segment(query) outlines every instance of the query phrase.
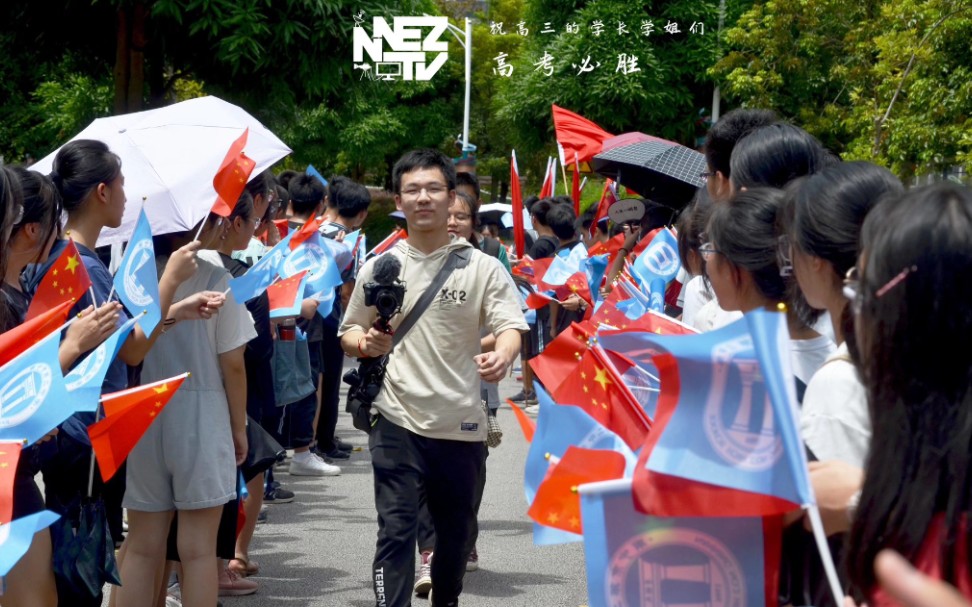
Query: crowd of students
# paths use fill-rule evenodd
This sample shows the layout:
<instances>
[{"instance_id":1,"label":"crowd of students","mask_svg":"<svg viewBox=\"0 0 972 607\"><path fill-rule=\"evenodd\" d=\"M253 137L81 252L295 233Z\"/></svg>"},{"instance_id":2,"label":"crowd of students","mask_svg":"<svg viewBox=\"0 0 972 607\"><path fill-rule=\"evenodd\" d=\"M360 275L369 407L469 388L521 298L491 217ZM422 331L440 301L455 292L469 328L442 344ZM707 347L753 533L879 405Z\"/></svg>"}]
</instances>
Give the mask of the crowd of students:
<instances>
[{"instance_id":1,"label":"crowd of students","mask_svg":"<svg viewBox=\"0 0 972 607\"><path fill-rule=\"evenodd\" d=\"M277 177L266 171L250 180L228 219L210 215L197 230L154 236L162 323L148 336L136 324L106 374L103 394L192 372L130 453L125 467L105 484L96 472L92 488L88 487L91 446L86 427L95 421L95 413L77 413L41 441L25 448L19 461L13 497L15 519L47 508L63 516L58 524L37 534L29 550L8 576L0 603L5 606L102 605L103 597L70 584L56 563L63 558L72 532L93 502L116 547L119 573L125 584L114 587L109 603L116 605L199 605L213 606L219 596L251 594L259 585L250 578L260 567L249 559L249 546L264 503L286 503L295 497L273 479L273 466L288 448L295 450L288 469L294 475L330 476L341 474L335 460L347 459L351 445L335 437L342 351L321 346L328 334L334 343L342 305L349 292L342 286L336 290L334 310L326 317L317 313L317 299L304 300L299 321L302 333L313 337L282 344L295 335L294 317L272 321L266 293L243 305L226 295L229 278L241 275L282 237L275 220L289 218L290 230L323 213L322 236L340 239L363 224L371 198L365 187L340 176L327 188L316 177L290 172ZM111 252L96 246L102 229L120 226L126 202L122 161L103 142L77 139L60 148L49 176L23 168L0 167L2 218L0 265L4 273L0 325L5 332L22 322L36 288L71 239L93 284L70 311L80 318L68 326L60 347L60 362L64 373L129 319L127 311L112 296ZM291 387L271 372L274 361L283 368L300 368L309 381L303 391L278 404L276 396ZM356 264L350 264L341 278L352 284ZM322 392L317 389L324 359L328 367ZM43 493L34 479L42 472ZM242 493L250 494L240 510Z\"/></svg>"},{"instance_id":2,"label":"crowd of students","mask_svg":"<svg viewBox=\"0 0 972 607\"><path fill-rule=\"evenodd\" d=\"M972 510L971 362L963 344L972 336L966 271L972 263L972 189L950 182L908 190L889 170L866 161L844 162L803 129L780 120L768 110L738 110L725 115L711 130L705 142L706 184L674 220L683 270L678 305L665 310L700 331L717 330L755 309L785 306L802 436L811 461L811 472L850 596L871 605L894 605L902 593L883 591L873 568L881 550L895 550L922 573L955 586L968 600L972 595L967 518ZM780 592L781 604L833 605L812 541L801 541L797 522L786 534ZM538 237L529 252L540 259L576 243L569 200L552 199L527 202ZM618 232L627 235L603 287L606 292L640 237L672 220L653 201L643 200L646 213L639 224L589 232L601 242ZM584 307L568 299L538 311L523 356L529 360ZM535 400L525 373L524 390L513 399L534 406Z\"/></svg>"},{"instance_id":3,"label":"crowd of students","mask_svg":"<svg viewBox=\"0 0 972 607\"><path fill-rule=\"evenodd\" d=\"M802 432L813 480L852 600L878 605L899 604L900 588L884 589L873 565L881 550L895 550L923 574L952 585L967 599L972 598L968 517L972 507L972 361L965 345L972 337L972 272L972 190L952 182L907 190L895 175L871 162L842 162L808 133L764 110L738 110L725 115L706 136L706 185L680 213L647 200L640 222L613 226L575 215L569 197L527 200L534 231L527 254L533 259L546 258L624 234L602 288L607 292L643 237L658 227L675 224L683 269L679 296L666 311L701 331L718 329L754 309L785 305ZM316 299L305 300L299 320L271 321L266 294L242 304L224 295L230 277L241 275L280 239L279 219L292 231L319 217L321 235L339 240L365 223L371 198L366 187L339 176L326 185L310 175L262 173L250 181L228 219L209 216L198 230L155 237L162 323L148 336L136 325L104 379L104 394L193 371L129 456L126 470L87 494L91 414L78 414L22 454L16 477L13 518L50 508L71 524L91 497L104 502L103 515L116 542L123 585L110 596L113 606L177 604L211 607L219 594L245 594L257 591L249 548L264 502L287 502L295 497L273 478L275 456L256 463L255 451L292 449L291 475L337 476L351 446L335 436L343 355L338 330L357 275L358 257L346 266L329 315L319 315ZM79 139L61 148L50 175L0 166L0 268L4 276L0 326L5 332L22 322L33 292L71 237L92 280L92 290L78 300L58 353L65 372L129 318L124 306L111 299L112 275L96 247L100 232L120 224L126 202L122 161L102 143ZM60 536L56 530L38 532L28 553L10 575L0 605L101 605L102 596L84 596L53 573ZM459 172L447 229L497 260L508 270L520 261L477 225L480 192L476 176ZM571 323L590 315L590 303L575 294L528 314L521 356L525 364ZM830 604L821 576L802 554L810 544L788 542L780 592L787 604ZM418 594L429 592L433 535L427 514L420 513ZM290 394L269 369L304 365L313 388ZM523 390L511 399L537 411L530 367L522 364ZM501 400L495 382L481 385L493 415ZM247 485L244 524L236 530L241 482ZM479 556L472 545L466 569L476 569ZM43 472L44 492L34 481ZM483 333L483 352L492 337Z\"/></svg>"}]
</instances>

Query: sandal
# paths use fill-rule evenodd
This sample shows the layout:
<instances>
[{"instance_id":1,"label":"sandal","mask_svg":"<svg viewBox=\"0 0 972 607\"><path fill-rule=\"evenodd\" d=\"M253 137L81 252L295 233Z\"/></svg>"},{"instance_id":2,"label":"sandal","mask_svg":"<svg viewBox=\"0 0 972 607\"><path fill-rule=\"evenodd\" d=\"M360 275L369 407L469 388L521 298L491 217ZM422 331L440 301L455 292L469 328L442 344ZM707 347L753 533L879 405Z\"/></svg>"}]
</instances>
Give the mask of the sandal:
<instances>
[{"instance_id":1,"label":"sandal","mask_svg":"<svg viewBox=\"0 0 972 607\"><path fill-rule=\"evenodd\" d=\"M250 576L258 574L260 569L259 564L253 561L249 561L248 558L237 555L228 563L227 568L232 570L240 575L244 577Z\"/></svg>"}]
</instances>

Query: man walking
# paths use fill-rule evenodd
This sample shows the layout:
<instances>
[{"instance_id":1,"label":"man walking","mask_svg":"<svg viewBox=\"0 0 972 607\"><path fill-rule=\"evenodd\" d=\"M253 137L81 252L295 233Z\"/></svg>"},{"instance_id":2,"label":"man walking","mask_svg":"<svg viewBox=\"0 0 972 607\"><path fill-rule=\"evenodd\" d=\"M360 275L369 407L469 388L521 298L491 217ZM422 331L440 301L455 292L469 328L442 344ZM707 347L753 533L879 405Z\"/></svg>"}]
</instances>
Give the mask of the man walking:
<instances>
[{"instance_id":1,"label":"man walking","mask_svg":"<svg viewBox=\"0 0 972 607\"><path fill-rule=\"evenodd\" d=\"M432 566L431 607L456 607L471 541L477 532L475 504L476 486L484 472L486 417L479 397L480 379L495 382L501 380L520 349L520 333L527 329L510 276L498 261L473 248L465 239L452 239L447 228L449 208L455 198L456 171L450 160L435 150L417 150L404 155L392 169L396 206L406 217L408 237L388 253L400 259L406 291L401 313L392 318L392 329L398 327L452 256L460 260L400 342L393 347L392 336L375 329L376 309L364 305L363 285L373 280L375 259L362 267L339 332L343 350L351 357L376 357L388 355L387 369L369 439L374 472L375 497L379 528L373 575L377 607L409 607L414 580L417 507L420 487L424 487L436 534ZM496 337L495 350L481 352L481 327Z\"/></svg>"}]
</instances>

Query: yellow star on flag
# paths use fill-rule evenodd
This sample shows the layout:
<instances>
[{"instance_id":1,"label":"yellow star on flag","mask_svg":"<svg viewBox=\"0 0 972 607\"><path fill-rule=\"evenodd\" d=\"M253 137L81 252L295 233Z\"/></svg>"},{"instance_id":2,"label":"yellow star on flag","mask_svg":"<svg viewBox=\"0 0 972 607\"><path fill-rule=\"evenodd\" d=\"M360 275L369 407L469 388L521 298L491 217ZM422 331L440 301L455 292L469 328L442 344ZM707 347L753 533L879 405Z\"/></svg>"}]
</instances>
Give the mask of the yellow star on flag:
<instances>
[{"instance_id":1,"label":"yellow star on flag","mask_svg":"<svg viewBox=\"0 0 972 607\"><path fill-rule=\"evenodd\" d=\"M57 281L53 281L52 284L53 287L58 287L58 283Z\"/></svg>"},{"instance_id":2,"label":"yellow star on flag","mask_svg":"<svg viewBox=\"0 0 972 607\"><path fill-rule=\"evenodd\" d=\"M72 256L67 259L66 265L66 269L71 271L73 275L76 272L75 268L79 265L79 261L76 256Z\"/></svg>"},{"instance_id":3,"label":"yellow star on flag","mask_svg":"<svg viewBox=\"0 0 972 607\"><path fill-rule=\"evenodd\" d=\"M570 526L573 528L579 528L580 526L580 521L576 517L572 517L569 522Z\"/></svg>"},{"instance_id":4,"label":"yellow star on flag","mask_svg":"<svg viewBox=\"0 0 972 607\"><path fill-rule=\"evenodd\" d=\"M596 368L596 375L594 381L600 384L602 388L606 391L608 385L613 383L608 378L606 370L602 368Z\"/></svg>"},{"instance_id":5,"label":"yellow star on flag","mask_svg":"<svg viewBox=\"0 0 972 607\"><path fill-rule=\"evenodd\" d=\"M556 523L559 519L559 515L555 512L550 512L547 517L548 522L552 523Z\"/></svg>"},{"instance_id":6,"label":"yellow star on flag","mask_svg":"<svg viewBox=\"0 0 972 607\"><path fill-rule=\"evenodd\" d=\"M167 384L163 384L163 385L159 387L155 387L152 389L156 392L154 393L160 394L164 393L168 391L168 387Z\"/></svg>"}]
</instances>

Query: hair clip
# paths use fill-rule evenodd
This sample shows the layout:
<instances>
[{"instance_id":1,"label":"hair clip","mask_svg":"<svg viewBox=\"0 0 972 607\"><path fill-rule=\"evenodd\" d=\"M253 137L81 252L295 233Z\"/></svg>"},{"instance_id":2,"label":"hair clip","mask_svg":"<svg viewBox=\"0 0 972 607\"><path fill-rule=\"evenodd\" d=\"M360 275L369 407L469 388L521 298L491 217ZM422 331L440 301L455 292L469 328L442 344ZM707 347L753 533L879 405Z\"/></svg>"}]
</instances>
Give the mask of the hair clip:
<instances>
[{"instance_id":1,"label":"hair clip","mask_svg":"<svg viewBox=\"0 0 972 607\"><path fill-rule=\"evenodd\" d=\"M875 295L876 299L881 297L906 278L908 274L917 270L917 265L913 265L903 270L890 280L883 286L876 291Z\"/></svg>"}]
</instances>

